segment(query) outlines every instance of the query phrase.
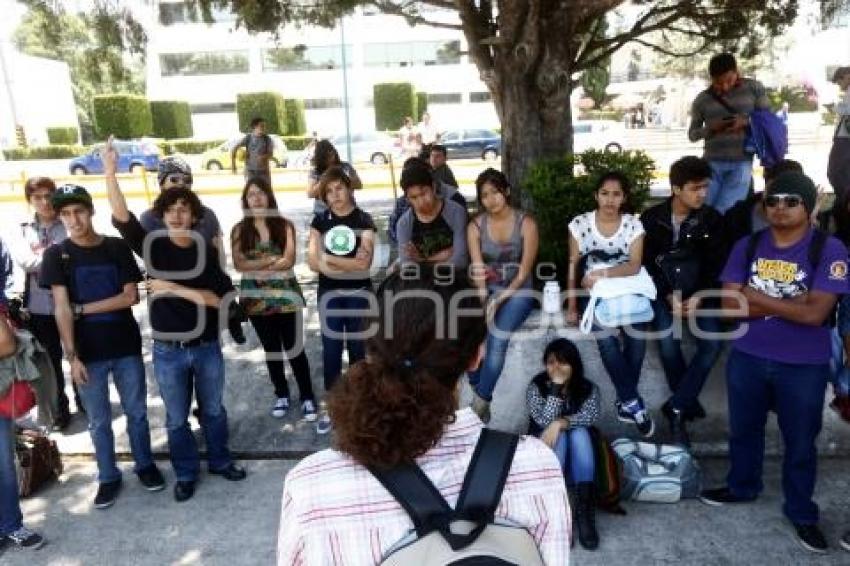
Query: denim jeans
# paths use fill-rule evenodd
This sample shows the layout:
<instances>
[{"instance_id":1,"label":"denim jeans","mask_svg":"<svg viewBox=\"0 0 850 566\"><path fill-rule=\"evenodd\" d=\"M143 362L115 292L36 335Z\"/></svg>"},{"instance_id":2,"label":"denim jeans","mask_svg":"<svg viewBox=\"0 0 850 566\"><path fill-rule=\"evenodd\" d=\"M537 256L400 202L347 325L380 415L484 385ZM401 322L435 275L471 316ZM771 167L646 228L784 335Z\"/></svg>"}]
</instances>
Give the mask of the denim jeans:
<instances>
[{"instance_id":1,"label":"denim jeans","mask_svg":"<svg viewBox=\"0 0 850 566\"><path fill-rule=\"evenodd\" d=\"M756 498L763 489L762 478L765 426L769 410L775 410L784 445L782 484L785 502L782 510L792 522L800 524L813 524L818 522L818 507L812 499L815 485L817 468L817 452L815 441L821 429L824 398L829 371L828 365L790 364L773 361L747 354L733 348L727 364L727 380L730 433L729 445L730 469L727 478L728 487L735 495L746 498Z\"/></svg>"},{"instance_id":2,"label":"denim jeans","mask_svg":"<svg viewBox=\"0 0 850 566\"><path fill-rule=\"evenodd\" d=\"M752 172L753 164L751 159L741 161L719 160L709 161L712 172L706 203L716 209L722 214L732 207L737 202L746 199L752 179Z\"/></svg>"},{"instance_id":3,"label":"denim jeans","mask_svg":"<svg viewBox=\"0 0 850 566\"><path fill-rule=\"evenodd\" d=\"M481 398L490 401L497 382L503 370L507 350L510 340L510 335L520 327L536 304L535 297L526 290L522 290L512 296L503 303L496 313L493 323L494 328L488 329L484 359L480 367L468 375L469 382Z\"/></svg>"},{"instance_id":4,"label":"denim jeans","mask_svg":"<svg viewBox=\"0 0 850 566\"><path fill-rule=\"evenodd\" d=\"M694 337L697 348L689 364L685 362L681 345L681 339L675 336L673 329L674 317L666 300L661 298L653 302L654 318L652 322L652 329L662 335L658 337L659 354L672 396L669 401L672 407L689 415L698 400L699 395L721 351L722 345L721 340ZM696 327L705 332L718 333L721 329L718 318L701 316L696 318ZM679 319L683 329L691 323L686 319Z\"/></svg>"},{"instance_id":5,"label":"denim jeans","mask_svg":"<svg viewBox=\"0 0 850 566\"><path fill-rule=\"evenodd\" d=\"M121 474L116 464L112 424L112 408L109 396L109 376L111 372L127 422L127 432L135 464L134 471L139 472L153 464L150 436L146 405L146 386L144 365L141 356L127 356L121 358L85 363L88 376L88 383L79 386L79 392L86 410L89 426L89 431L95 452L98 469L98 482L105 483L120 480Z\"/></svg>"},{"instance_id":6,"label":"denim jeans","mask_svg":"<svg viewBox=\"0 0 850 566\"><path fill-rule=\"evenodd\" d=\"M22 514L19 502L18 484L15 467L14 444L14 422L10 419L0 417L0 538L22 528Z\"/></svg>"},{"instance_id":7,"label":"denim jeans","mask_svg":"<svg viewBox=\"0 0 850 566\"><path fill-rule=\"evenodd\" d=\"M839 395L850 395L850 368L847 367L845 360L844 343L838 329L833 329L831 334L832 344L831 379L835 394Z\"/></svg>"},{"instance_id":8,"label":"denim jeans","mask_svg":"<svg viewBox=\"0 0 850 566\"><path fill-rule=\"evenodd\" d=\"M342 369L342 359L343 349L347 344L349 365L365 358L365 344L363 340L339 335L357 332L361 332L364 328L364 319L362 315L349 315L341 311L362 311L368 308L369 302L366 295L369 291L364 290L353 293L348 291L341 293L334 291L320 292L318 298L320 320L322 331L324 390L329 391L339 377ZM333 293L324 305L323 297L329 293ZM328 331L334 332L337 336L330 336ZM328 311L337 311L332 314Z\"/></svg>"},{"instance_id":9,"label":"denim jeans","mask_svg":"<svg viewBox=\"0 0 850 566\"><path fill-rule=\"evenodd\" d=\"M187 385L190 375L194 375L195 391L200 412L200 421L208 453L208 466L210 470L220 470L229 466L232 460L228 447L228 432L227 415L222 402L224 385L224 362L220 345L217 341L204 343L200 345L184 348L155 340L153 350L154 370L166 411L166 423L171 461L177 481L195 481L199 473L200 461L197 443L188 423L191 395Z\"/></svg>"},{"instance_id":10,"label":"denim jeans","mask_svg":"<svg viewBox=\"0 0 850 566\"><path fill-rule=\"evenodd\" d=\"M633 337L628 329L624 328L622 332L617 328L612 334L605 330L600 330L594 324L594 332L606 332L606 336L598 336L596 340L602 362L611 379L616 391L618 400L623 403L639 398L637 387L639 380L646 347L646 343L643 337ZM635 325L635 330L641 330L643 325ZM622 347L618 336L622 334Z\"/></svg>"},{"instance_id":11,"label":"denim jeans","mask_svg":"<svg viewBox=\"0 0 850 566\"><path fill-rule=\"evenodd\" d=\"M593 445L589 430L585 427L575 427L560 433L554 447L554 451L559 461L568 485L572 486L580 483L591 482L595 481L595 459Z\"/></svg>"}]
</instances>

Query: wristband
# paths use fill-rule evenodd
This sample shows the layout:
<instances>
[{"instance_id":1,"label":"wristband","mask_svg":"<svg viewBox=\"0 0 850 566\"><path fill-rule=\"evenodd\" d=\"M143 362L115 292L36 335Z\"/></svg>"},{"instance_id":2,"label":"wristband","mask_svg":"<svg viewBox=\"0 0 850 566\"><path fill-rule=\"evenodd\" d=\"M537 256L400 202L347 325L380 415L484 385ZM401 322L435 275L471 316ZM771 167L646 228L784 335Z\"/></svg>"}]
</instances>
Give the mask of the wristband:
<instances>
[{"instance_id":1,"label":"wristband","mask_svg":"<svg viewBox=\"0 0 850 566\"><path fill-rule=\"evenodd\" d=\"M71 306L73 314L75 320L80 318L83 314L83 306L85 305L79 304L75 304L75 303L71 305Z\"/></svg>"},{"instance_id":2,"label":"wristband","mask_svg":"<svg viewBox=\"0 0 850 566\"><path fill-rule=\"evenodd\" d=\"M65 354L65 359L70 363L77 359L77 355L75 351L71 350L73 351L67 352Z\"/></svg>"}]
</instances>

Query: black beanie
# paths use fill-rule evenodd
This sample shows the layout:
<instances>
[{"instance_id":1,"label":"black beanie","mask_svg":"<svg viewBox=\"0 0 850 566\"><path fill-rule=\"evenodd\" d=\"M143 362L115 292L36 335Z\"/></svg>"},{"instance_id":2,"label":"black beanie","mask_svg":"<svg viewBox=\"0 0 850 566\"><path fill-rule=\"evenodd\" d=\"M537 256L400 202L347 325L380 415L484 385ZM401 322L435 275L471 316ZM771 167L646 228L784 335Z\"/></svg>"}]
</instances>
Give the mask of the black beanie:
<instances>
[{"instance_id":1,"label":"black beanie","mask_svg":"<svg viewBox=\"0 0 850 566\"><path fill-rule=\"evenodd\" d=\"M809 177L804 174L799 172L790 171L781 174L777 177L765 192L766 196L781 194L791 194L800 196L807 211L810 212L814 209L817 198L817 189L814 183Z\"/></svg>"}]
</instances>

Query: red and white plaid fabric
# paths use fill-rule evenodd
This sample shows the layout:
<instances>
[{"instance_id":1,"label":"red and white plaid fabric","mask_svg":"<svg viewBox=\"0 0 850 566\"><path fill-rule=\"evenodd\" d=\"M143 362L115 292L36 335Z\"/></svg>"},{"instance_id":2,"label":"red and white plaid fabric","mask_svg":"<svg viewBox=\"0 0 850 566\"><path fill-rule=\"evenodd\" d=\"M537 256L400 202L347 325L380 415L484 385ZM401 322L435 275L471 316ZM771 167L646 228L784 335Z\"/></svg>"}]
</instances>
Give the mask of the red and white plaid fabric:
<instances>
[{"instance_id":1,"label":"red and white plaid fabric","mask_svg":"<svg viewBox=\"0 0 850 566\"><path fill-rule=\"evenodd\" d=\"M414 528L412 522L397 502L367 470L342 453L332 450L324 450L305 459L292 469L285 479L278 539L277 562L279 566L299 565L365 566L379 564L382 554ZM545 563L550 566L563 566L569 563L571 516L562 471L554 453L537 438L522 437L496 515L513 521L527 528L537 542ZM453 508L483 424L469 408L457 412L457 420L449 425L435 447L417 460L418 464Z\"/></svg>"}]
</instances>

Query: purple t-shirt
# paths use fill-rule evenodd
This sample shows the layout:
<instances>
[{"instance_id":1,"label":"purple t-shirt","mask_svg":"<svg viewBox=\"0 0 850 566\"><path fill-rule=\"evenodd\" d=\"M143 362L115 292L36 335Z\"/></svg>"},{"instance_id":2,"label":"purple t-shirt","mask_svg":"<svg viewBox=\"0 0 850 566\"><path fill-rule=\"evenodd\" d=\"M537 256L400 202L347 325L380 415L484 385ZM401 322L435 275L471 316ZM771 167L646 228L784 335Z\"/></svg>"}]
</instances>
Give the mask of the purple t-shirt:
<instances>
[{"instance_id":1,"label":"purple t-shirt","mask_svg":"<svg viewBox=\"0 0 850 566\"><path fill-rule=\"evenodd\" d=\"M776 248L769 230L761 231L752 264L746 267L746 252L749 236L737 242L732 251L720 278L723 283L747 284L752 288L774 298L792 298L814 290L840 295L848 293L848 249L837 239L829 237L825 243L819 264L815 269L808 262L809 247L813 234L811 230L797 243L787 248ZM824 326L810 326L789 321L776 316L744 320L748 327L746 333L735 341L733 346L744 353L780 362L794 364L821 364L829 362L831 353L830 329Z\"/></svg>"}]
</instances>

